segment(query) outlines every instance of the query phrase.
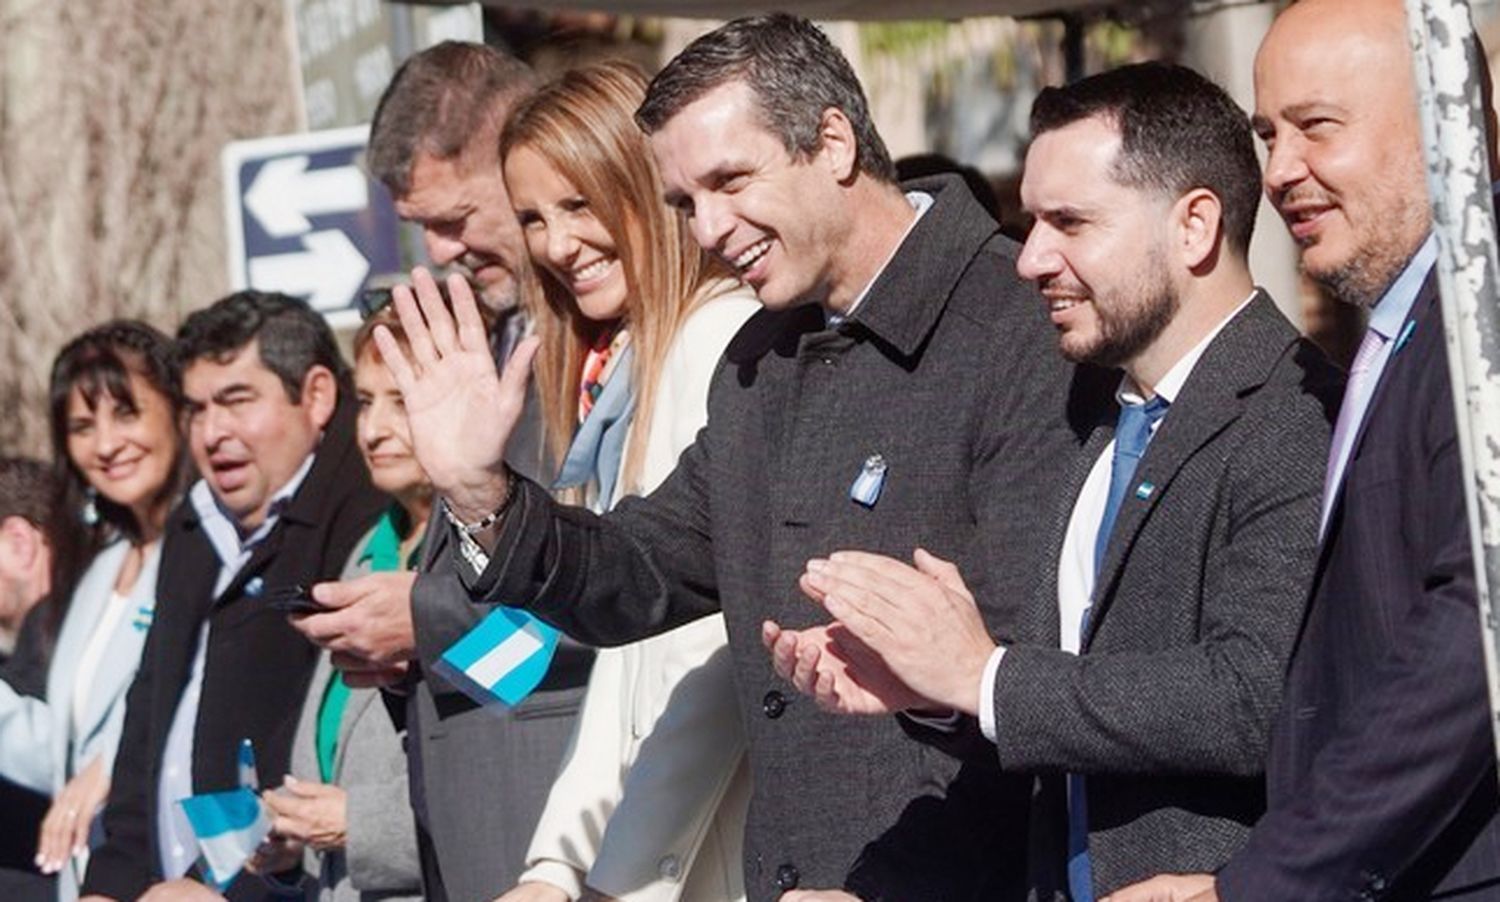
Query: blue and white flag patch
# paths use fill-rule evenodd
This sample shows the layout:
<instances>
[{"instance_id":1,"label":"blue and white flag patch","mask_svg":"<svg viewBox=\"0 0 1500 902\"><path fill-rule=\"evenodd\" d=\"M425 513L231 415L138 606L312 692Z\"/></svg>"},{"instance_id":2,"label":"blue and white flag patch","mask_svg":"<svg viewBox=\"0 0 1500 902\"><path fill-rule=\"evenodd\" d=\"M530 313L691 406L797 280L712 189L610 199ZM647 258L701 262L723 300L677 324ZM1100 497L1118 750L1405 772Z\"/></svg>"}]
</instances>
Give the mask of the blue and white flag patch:
<instances>
[{"instance_id":1,"label":"blue and white flag patch","mask_svg":"<svg viewBox=\"0 0 1500 902\"><path fill-rule=\"evenodd\" d=\"M554 656L560 635L558 630L523 610L500 606L441 655L434 670L480 705L490 706L500 704L513 707L525 699L543 680Z\"/></svg>"},{"instance_id":2,"label":"blue and white flag patch","mask_svg":"<svg viewBox=\"0 0 1500 902\"><path fill-rule=\"evenodd\" d=\"M270 832L270 823L256 794L242 787L234 790L192 796L179 801L197 838L207 877L222 890L228 887Z\"/></svg>"}]
</instances>

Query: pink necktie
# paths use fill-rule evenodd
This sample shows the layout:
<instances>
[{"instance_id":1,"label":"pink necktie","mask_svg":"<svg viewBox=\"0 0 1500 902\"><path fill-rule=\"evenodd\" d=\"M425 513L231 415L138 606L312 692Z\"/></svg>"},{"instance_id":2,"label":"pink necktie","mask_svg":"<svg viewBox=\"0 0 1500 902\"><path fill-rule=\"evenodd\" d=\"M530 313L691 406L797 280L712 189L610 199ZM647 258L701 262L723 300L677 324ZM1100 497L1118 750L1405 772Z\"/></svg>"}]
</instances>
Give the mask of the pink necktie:
<instances>
[{"instance_id":1,"label":"pink necktie","mask_svg":"<svg viewBox=\"0 0 1500 902\"><path fill-rule=\"evenodd\" d=\"M1387 338L1372 328L1367 330L1350 369L1348 382L1332 439L1325 480L1322 521L1325 528L1330 509L1355 437L1363 420L1374 385L1373 365L1386 344Z\"/></svg>"}]
</instances>

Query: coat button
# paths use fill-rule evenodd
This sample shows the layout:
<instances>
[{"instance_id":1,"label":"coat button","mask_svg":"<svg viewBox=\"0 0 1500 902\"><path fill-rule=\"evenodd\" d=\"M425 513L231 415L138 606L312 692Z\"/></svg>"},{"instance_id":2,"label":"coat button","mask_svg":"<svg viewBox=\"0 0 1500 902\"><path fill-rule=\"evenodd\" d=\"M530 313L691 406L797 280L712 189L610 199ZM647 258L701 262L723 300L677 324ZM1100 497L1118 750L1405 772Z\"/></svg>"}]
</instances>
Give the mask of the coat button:
<instances>
[{"instance_id":1,"label":"coat button","mask_svg":"<svg viewBox=\"0 0 1500 902\"><path fill-rule=\"evenodd\" d=\"M784 892L796 889L800 882L800 871L792 864L786 863L779 866L776 873L775 882L777 887Z\"/></svg>"},{"instance_id":2,"label":"coat button","mask_svg":"<svg viewBox=\"0 0 1500 902\"><path fill-rule=\"evenodd\" d=\"M764 695L763 702L763 711L766 717L772 719L777 719L784 713L786 706L786 700L782 693L776 690L771 690Z\"/></svg>"},{"instance_id":3,"label":"coat button","mask_svg":"<svg viewBox=\"0 0 1500 902\"><path fill-rule=\"evenodd\" d=\"M681 876L681 866L678 857L674 855L665 855L658 863L658 872L661 877L670 881L675 881Z\"/></svg>"}]
</instances>

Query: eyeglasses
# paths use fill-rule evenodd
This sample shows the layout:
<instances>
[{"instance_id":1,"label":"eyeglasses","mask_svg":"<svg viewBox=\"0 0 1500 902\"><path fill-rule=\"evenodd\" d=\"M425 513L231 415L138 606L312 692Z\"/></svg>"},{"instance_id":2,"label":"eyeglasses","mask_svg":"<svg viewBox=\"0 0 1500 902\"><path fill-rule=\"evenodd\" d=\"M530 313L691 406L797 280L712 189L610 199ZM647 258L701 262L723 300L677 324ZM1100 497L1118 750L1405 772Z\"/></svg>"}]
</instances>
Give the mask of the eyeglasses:
<instances>
[{"instance_id":1,"label":"eyeglasses","mask_svg":"<svg viewBox=\"0 0 1500 902\"><path fill-rule=\"evenodd\" d=\"M361 292L356 301L356 308L362 321L370 319L393 302L394 286L369 288ZM452 311L452 299L445 279L435 281L440 297L446 308ZM476 290L471 282L471 290Z\"/></svg>"}]
</instances>

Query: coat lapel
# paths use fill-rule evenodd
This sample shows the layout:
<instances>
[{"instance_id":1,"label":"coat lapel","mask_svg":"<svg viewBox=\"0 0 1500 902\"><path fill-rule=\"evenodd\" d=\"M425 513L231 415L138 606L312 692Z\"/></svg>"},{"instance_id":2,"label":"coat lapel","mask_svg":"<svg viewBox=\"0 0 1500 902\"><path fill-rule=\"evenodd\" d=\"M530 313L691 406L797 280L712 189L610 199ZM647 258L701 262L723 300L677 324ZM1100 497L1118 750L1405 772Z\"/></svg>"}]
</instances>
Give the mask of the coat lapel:
<instances>
[{"instance_id":1,"label":"coat lapel","mask_svg":"<svg viewBox=\"0 0 1500 902\"><path fill-rule=\"evenodd\" d=\"M1172 488L1173 481L1195 454L1241 415L1245 399L1263 384L1289 344L1296 340L1296 332L1262 291L1223 329L1202 355L1151 441L1122 502L1099 573L1083 645L1085 652L1106 616L1117 585L1141 531Z\"/></svg>"},{"instance_id":2,"label":"coat lapel","mask_svg":"<svg viewBox=\"0 0 1500 902\"><path fill-rule=\"evenodd\" d=\"M92 687L85 711L85 725L76 740L77 745L83 746L103 724L106 717L118 697L127 691L140 664L146 631L154 618L158 566L162 545L158 543L145 559L119 619L114 626L94 674ZM100 612L96 605L90 623L97 622ZM109 568L111 577L120 571L117 565Z\"/></svg>"},{"instance_id":3,"label":"coat lapel","mask_svg":"<svg viewBox=\"0 0 1500 902\"><path fill-rule=\"evenodd\" d=\"M72 594L69 611L54 651L55 660L70 662L69 666L53 668L56 678L48 686L48 696L57 699L70 699L74 691L73 684L77 669L76 662L83 653L92 635L92 629L102 615L128 547L126 542L118 541L99 552Z\"/></svg>"},{"instance_id":4,"label":"coat lapel","mask_svg":"<svg viewBox=\"0 0 1500 902\"><path fill-rule=\"evenodd\" d=\"M1411 312L1391 341L1402 342L1400 336L1413 324L1419 321L1432 321L1432 327L1442 328L1439 300L1435 276L1430 274L1421 289ZM1349 464L1359 457L1372 412L1376 410L1391 380L1391 375L1398 363L1402 347L1392 347L1391 355L1371 396L1349 451ZM1340 511L1342 505L1343 487L1348 477L1349 467L1347 464L1338 485L1331 487L1334 497L1328 513L1328 523L1331 524Z\"/></svg>"}]
</instances>

